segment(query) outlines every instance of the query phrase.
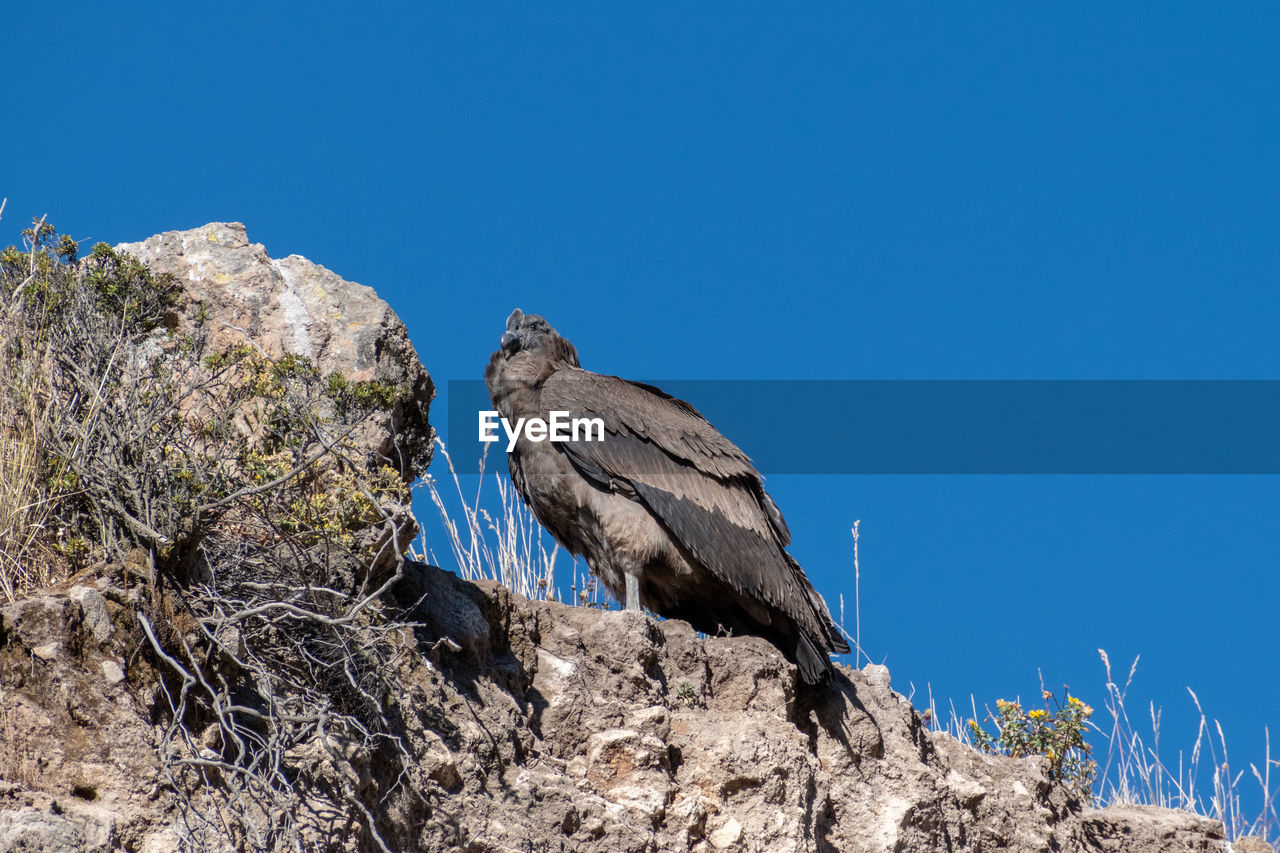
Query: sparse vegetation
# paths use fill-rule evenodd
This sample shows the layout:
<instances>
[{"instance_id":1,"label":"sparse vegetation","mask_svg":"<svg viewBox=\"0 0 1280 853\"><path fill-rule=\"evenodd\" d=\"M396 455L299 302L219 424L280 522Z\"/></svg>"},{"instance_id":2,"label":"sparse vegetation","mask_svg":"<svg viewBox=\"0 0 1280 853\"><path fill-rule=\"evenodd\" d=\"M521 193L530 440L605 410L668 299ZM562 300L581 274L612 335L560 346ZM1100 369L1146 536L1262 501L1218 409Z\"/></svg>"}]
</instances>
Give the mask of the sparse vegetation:
<instances>
[{"instance_id":1,"label":"sparse vegetation","mask_svg":"<svg viewBox=\"0 0 1280 853\"><path fill-rule=\"evenodd\" d=\"M26 591L54 582L68 565L59 552L70 544L71 556L79 556L77 547L67 541L52 512L61 496L74 490L75 484L62 466L48 456L47 441L58 413L49 391L45 359L50 318L33 299L50 273L75 258L73 246L60 246L67 254L60 256L49 244L54 230L42 220L23 233L29 252L10 247L0 252L0 596L10 602Z\"/></svg>"},{"instance_id":2,"label":"sparse vegetation","mask_svg":"<svg viewBox=\"0 0 1280 853\"><path fill-rule=\"evenodd\" d=\"M1091 756L1091 748L1085 740L1087 723L1094 710L1077 697L1066 694L1065 702L1060 702L1054 693L1042 689L1043 708L1025 709L1019 701L996 700L997 710L985 718L995 726L996 734L990 734L977 719L970 719L967 724L974 746L983 752L1017 757L1042 756L1047 760L1048 777L1064 786L1074 797L1086 803L1092 802L1097 766Z\"/></svg>"},{"instance_id":3,"label":"sparse vegetation","mask_svg":"<svg viewBox=\"0 0 1280 853\"><path fill-rule=\"evenodd\" d=\"M1276 810L1277 792L1271 780L1271 767L1280 765L1271 755L1269 729L1264 728L1261 767L1250 761L1248 771L1229 762L1226 738L1218 721L1210 723L1194 691L1186 688L1200 720L1191 751L1177 750L1176 761L1170 761L1160 752L1161 714L1153 702L1149 707L1149 742L1132 722L1125 701L1140 659L1135 658L1122 686L1115 681L1107 653L1098 650L1106 671L1106 707L1111 719L1109 730L1098 729L1107 742L1107 757L1099 782L1099 799L1105 803L1136 803L1188 810L1222 821L1230 838L1261 837L1273 844L1280 839L1280 816ZM1255 816L1249 817L1242 806L1242 784L1257 785L1261 804ZM1204 784L1206 770L1209 776L1207 790Z\"/></svg>"},{"instance_id":4,"label":"sparse vegetation","mask_svg":"<svg viewBox=\"0 0 1280 853\"><path fill-rule=\"evenodd\" d=\"M692 706L701 704L701 698L695 688L688 681L682 681L676 691L675 696L676 701L687 706Z\"/></svg>"},{"instance_id":5,"label":"sparse vegetation","mask_svg":"<svg viewBox=\"0 0 1280 853\"><path fill-rule=\"evenodd\" d=\"M1077 697L1054 711L1047 706L1054 694L1041 694L1047 705L1042 712L1024 710L1020 701L997 701L997 711L987 716L998 727L994 736L977 723L977 709L966 721L951 704L947 714L939 714L932 692L923 715L926 725L984 752L1026 756L1043 755L1052 762L1063 753L1052 745L1093 739L1107 747L1100 769L1093 760L1092 748L1078 749L1064 772L1083 781L1084 769L1092 774L1091 785L1077 789L1084 800L1100 807L1123 804L1151 805L1199 813L1222 822L1230 839L1259 837L1274 845L1280 837L1280 816L1276 809L1278 792L1270 773L1280 762L1271 755L1269 731L1264 727L1261 762L1233 768L1228 758L1226 737L1219 722L1208 719L1193 689L1187 691L1200 719L1190 750L1178 750L1172 761L1161 755L1161 710L1151 703L1147 711L1150 726L1144 735L1131 719L1126 702L1139 660L1134 660L1122 685L1116 682L1106 651L1098 650L1105 669L1105 705L1110 721L1101 725L1093 719L1093 709ZM1246 799L1258 803L1256 813L1243 808ZM1258 788L1249 796L1245 789L1255 783Z\"/></svg>"}]
</instances>

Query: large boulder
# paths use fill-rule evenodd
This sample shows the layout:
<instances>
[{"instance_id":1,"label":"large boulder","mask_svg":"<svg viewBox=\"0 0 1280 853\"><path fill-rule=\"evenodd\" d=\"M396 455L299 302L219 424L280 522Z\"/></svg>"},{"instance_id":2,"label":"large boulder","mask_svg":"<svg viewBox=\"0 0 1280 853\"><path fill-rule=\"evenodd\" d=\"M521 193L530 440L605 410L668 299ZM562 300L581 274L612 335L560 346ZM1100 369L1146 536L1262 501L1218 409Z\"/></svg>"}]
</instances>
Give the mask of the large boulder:
<instances>
[{"instance_id":1,"label":"large boulder","mask_svg":"<svg viewBox=\"0 0 1280 853\"><path fill-rule=\"evenodd\" d=\"M436 390L410 342L404 323L372 288L346 280L299 255L273 260L261 244L250 243L243 223L213 223L191 230L165 232L136 243L124 243L116 247L144 261L154 272L171 274L182 285L186 301L175 318L179 331L194 332L198 314L206 321L212 348L217 352L247 342L275 357L289 354L310 357L325 374L338 372L351 382L374 380L391 384L403 391L402 402L386 413L379 424L357 436L366 449L384 456L409 481L423 473L431 460L433 433L428 423L428 408Z\"/></svg>"}]
</instances>

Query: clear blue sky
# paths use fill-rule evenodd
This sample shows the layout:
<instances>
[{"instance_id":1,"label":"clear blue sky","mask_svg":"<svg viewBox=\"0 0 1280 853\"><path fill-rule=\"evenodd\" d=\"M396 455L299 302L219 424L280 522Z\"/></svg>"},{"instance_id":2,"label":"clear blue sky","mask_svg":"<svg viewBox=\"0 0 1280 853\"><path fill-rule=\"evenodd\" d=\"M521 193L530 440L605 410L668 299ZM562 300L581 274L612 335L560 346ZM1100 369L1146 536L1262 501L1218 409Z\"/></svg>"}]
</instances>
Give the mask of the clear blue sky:
<instances>
[{"instance_id":1,"label":"clear blue sky","mask_svg":"<svg viewBox=\"0 0 1280 853\"><path fill-rule=\"evenodd\" d=\"M219 220L239 220L275 257L298 252L378 291L398 310L436 381L478 378L511 307L543 313L578 346L589 369L652 379L854 378L1280 378L1280 51L1280 13L1267 3L1096 3L1051 10L1023 3L787 6L648 4L398 4L119 4L67 3L55 12L28 4L7 9L0 65L0 181L6 242L39 213L76 238L117 242ZM828 600L853 596L849 526L862 519L863 641L901 689L989 701L1065 681L1101 710L1100 646L1123 666L1141 653L1135 708L1165 706L1165 747L1191 746L1188 684L1226 728L1235 759L1259 760L1263 725L1280 732L1280 685L1275 676L1280 481L1273 477L915 477L783 476L768 481L794 532L794 552Z\"/></svg>"}]
</instances>

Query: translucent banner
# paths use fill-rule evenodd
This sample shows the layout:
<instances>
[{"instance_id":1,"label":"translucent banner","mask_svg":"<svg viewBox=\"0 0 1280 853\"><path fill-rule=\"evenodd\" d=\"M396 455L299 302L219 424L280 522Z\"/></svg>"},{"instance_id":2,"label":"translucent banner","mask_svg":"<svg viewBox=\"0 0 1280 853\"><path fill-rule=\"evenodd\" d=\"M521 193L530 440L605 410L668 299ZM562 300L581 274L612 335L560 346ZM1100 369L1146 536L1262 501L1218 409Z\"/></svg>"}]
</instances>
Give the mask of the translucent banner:
<instances>
[{"instance_id":1,"label":"translucent banner","mask_svg":"<svg viewBox=\"0 0 1280 853\"><path fill-rule=\"evenodd\" d=\"M1280 381L957 381L661 380L650 383L693 405L711 424L748 454L765 474L1280 474ZM491 424L492 443L481 442L482 413L493 408L483 381L455 380L447 383L449 449L460 472L475 471L486 445L489 470L500 463L509 443L502 424ZM558 435L571 436L572 419L584 413L569 411ZM591 429L582 429L576 440L595 439Z\"/></svg>"}]
</instances>

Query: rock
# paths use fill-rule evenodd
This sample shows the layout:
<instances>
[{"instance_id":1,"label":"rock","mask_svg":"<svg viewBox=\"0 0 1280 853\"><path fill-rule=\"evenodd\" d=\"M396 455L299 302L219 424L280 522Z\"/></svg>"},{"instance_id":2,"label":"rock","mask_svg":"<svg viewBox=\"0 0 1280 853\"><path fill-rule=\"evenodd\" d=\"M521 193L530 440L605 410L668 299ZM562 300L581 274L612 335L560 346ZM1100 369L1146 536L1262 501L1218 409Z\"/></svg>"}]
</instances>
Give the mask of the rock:
<instances>
[{"instance_id":1,"label":"rock","mask_svg":"<svg viewBox=\"0 0 1280 853\"><path fill-rule=\"evenodd\" d=\"M250 243L241 223L212 223L192 230L167 232L136 243L121 243L117 248L144 261L153 272L169 274L181 285L183 301L170 321L176 332L194 334L200 327L207 332L213 353L246 343L272 357L299 355L310 359L324 376L339 373L350 382L377 381L397 389L399 401L361 423L349 436L354 456L394 468L407 485L424 473L432 457L434 433L428 422L429 405L436 389L419 360L402 321L372 288L348 281L299 255L273 260L261 245ZM377 554L372 566L330 565L341 585L353 587L370 577L381 580L418 532L411 513L395 509L396 547L386 547L392 534L379 523L357 533L362 551ZM321 459L320 468L338 463ZM168 343L160 339L155 346L162 348Z\"/></svg>"},{"instance_id":2,"label":"rock","mask_svg":"<svg viewBox=\"0 0 1280 853\"><path fill-rule=\"evenodd\" d=\"M862 670L864 676L869 683L877 687L888 688L890 684L890 673L886 666L882 665L877 665L868 663Z\"/></svg>"},{"instance_id":3,"label":"rock","mask_svg":"<svg viewBox=\"0 0 1280 853\"><path fill-rule=\"evenodd\" d=\"M115 630L105 631L93 615L101 602L109 623L113 604L95 591L87 596L83 588L55 591L5 607L0 635L0 850L83 851L139 849L121 838L133 839L169 825L173 817L149 796L161 778L151 708L143 698L148 690L121 690L126 677L119 661L135 655L138 686L155 685L155 674L146 665L132 639Z\"/></svg>"},{"instance_id":4,"label":"rock","mask_svg":"<svg viewBox=\"0 0 1280 853\"><path fill-rule=\"evenodd\" d=\"M163 591L96 589L89 582L0 607L0 850L231 850L254 842L222 837L218 821L183 821L183 815L212 815L238 791L219 762L236 749L234 733L201 709L184 718L185 736L171 728L172 694L193 677L235 685L232 713L256 732L268 707L284 708L298 724L272 772L299 797L299 835L285 846L348 853L381 848L358 825L371 813L386 849L401 851L561 851L565 853L655 853L659 851L981 851L1082 853L1228 850L1221 824L1197 815L1146 807L1086 808L1047 778L1045 761L984 756L943 733L930 731L881 666L839 667L828 685L808 687L773 645L755 636L702 638L684 621L527 600L492 582L471 583L429 566L411 563L396 590L361 613L370 626L390 616L406 624L391 633L394 654L377 659L390 683L368 693L358 668L339 683L314 684L308 707L343 708L347 718L312 715L246 678L234 658L252 654L237 626L224 625L203 665L181 674L151 654L136 615L146 608L162 638L194 638ZM119 247L183 282L186 300L172 325L190 331L202 310L219 349L248 340L273 355L302 354L352 380L378 379L405 390L402 403L356 438L364 450L385 456L408 482L423 471L432 454L428 407L434 391L399 319L375 294L295 255L275 261L236 224L214 224ZM171 775L161 761L168 756L207 759L205 778L188 763ZM1265 851L1267 842L1241 840L1235 850Z\"/></svg>"},{"instance_id":5,"label":"rock","mask_svg":"<svg viewBox=\"0 0 1280 853\"><path fill-rule=\"evenodd\" d=\"M80 809L70 812L55 809L42 810L32 806L13 810L0 810L0 849L9 853L65 853L107 853L115 849L113 825L109 818L99 814L85 814L86 810Z\"/></svg>"},{"instance_id":6,"label":"rock","mask_svg":"<svg viewBox=\"0 0 1280 853\"><path fill-rule=\"evenodd\" d=\"M609 801L624 806L654 826L660 825L671 792L667 744L657 738L628 729L611 729L591 735L587 744L585 779Z\"/></svg>"},{"instance_id":7,"label":"rock","mask_svg":"<svg viewBox=\"0 0 1280 853\"><path fill-rule=\"evenodd\" d=\"M1080 838L1087 850L1130 853L1163 853L1167 851L1187 851L1191 853L1224 853L1230 849L1226 844L1224 830L1220 822L1185 811L1138 805L1086 810L1080 821Z\"/></svg>"},{"instance_id":8,"label":"rock","mask_svg":"<svg viewBox=\"0 0 1280 853\"><path fill-rule=\"evenodd\" d=\"M906 699L892 690L884 667L840 668L830 684L813 690L798 683L796 669L771 646L754 637L701 639L685 622L526 600L491 582L473 584L436 569L412 563L394 599L419 627L406 641L384 709L411 761L402 770L384 765L378 751L337 732L317 733L288 751L287 763L318 814L340 814L326 797L343 789L363 792L389 848L399 851L507 850L618 851L977 851L1101 853L1105 851L1227 853L1222 824L1197 815L1147 807L1084 808L1046 778L1043 762L981 755L942 733L928 731ZM157 755L165 705L144 655L130 657L129 689L111 685L132 642L118 629L101 646L81 613L85 596L73 590L5 606L0 655L0 717L18 737L0 742L0 771L15 777L0 785L0 849L133 849L158 853L188 845ZM205 724L194 746L211 759L225 746L216 725ZM335 852L372 849L353 834L330 838ZM225 840L209 834L196 847L226 850ZM34 646L48 646L52 658L31 666ZM1235 850L1266 851L1241 840Z\"/></svg>"},{"instance_id":9,"label":"rock","mask_svg":"<svg viewBox=\"0 0 1280 853\"><path fill-rule=\"evenodd\" d=\"M91 632L97 642L104 643L110 638L112 630L112 624L105 599L98 590L83 586L73 586L70 590L70 598L80 605L84 624Z\"/></svg>"},{"instance_id":10,"label":"rock","mask_svg":"<svg viewBox=\"0 0 1280 853\"><path fill-rule=\"evenodd\" d=\"M31 649L32 653L37 657L44 661L51 662L57 659L60 650L58 642L50 642L35 647Z\"/></svg>"},{"instance_id":11,"label":"rock","mask_svg":"<svg viewBox=\"0 0 1280 853\"><path fill-rule=\"evenodd\" d=\"M713 847L719 850L729 849L736 845L742 837L742 827L735 818L729 817L720 828L708 834L708 840Z\"/></svg>"},{"instance_id":12,"label":"rock","mask_svg":"<svg viewBox=\"0 0 1280 853\"><path fill-rule=\"evenodd\" d=\"M113 686L119 683L125 679L125 674L122 668L116 661L110 660L104 660L100 665L104 677L108 684Z\"/></svg>"},{"instance_id":13,"label":"rock","mask_svg":"<svg viewBox=\"0 0 1280 853\"><path fill-rule=\"evenodd\" d=\"M28 650L53 642L66 635L67 626L73 621L66 596L19 600L0 609L0 624L8 631L16 631L17 638Z\"/></svg>"},{"instance_id":14,"label":"rock","mask_svg":"<svg viewBox=\"0 0 1280 853\"><path fill-rule=\"evenodd\" d=\"M893 691L882 665L855 671L842 667L829 686L811 691L798 683L795 668L767 643L752 637L702 639L677 619L659 622L639 614L529 602L492 583L468 584L435 569L416 567L401 600L418 603L427 645L447 627L463 647L408 681L425 686L399 708L421 720L424 702L445 711L431 733L449 748L461 786L422 785L438 817L402 842L402 849L435 849L449 826L457 845L485 849L532 848L586 851L776 851L1001 850L1014 851L1193 850L1226 853L1221 823L1161 809L1084 809L1046 779L1043 762L982 755L941 733L929 732L905 698ZM438 745L430 748L434 773L444 759ZM1139 846L1112 848L1117 838Z\"/></svg>"},{"instance_id":15,"label":"rock","mask_svg":"<svg viewBox=\"0 0 1280 853\"><path fill-rule=\"evenodd\" d=\"M326 375L337 371L351 381L379 380L404 390L405 400L373 427L357 437L359 443L383 456L409 481L423 473L431 460L433 432L426 419L435 388L410 342L404 324L372 288L344 280L331 271L295 254L279 260L270 258L262 245L250 243L242 223L213 223L186 231L166 232L137 243L124 243L116 247L145 261L154 272L172 274L182 285L186 301L175 321L180 331L193 332L198 312L205 312L215 352L249 341L273 356L292 354L310 357Z\"/></svg>"}]
</instances>

